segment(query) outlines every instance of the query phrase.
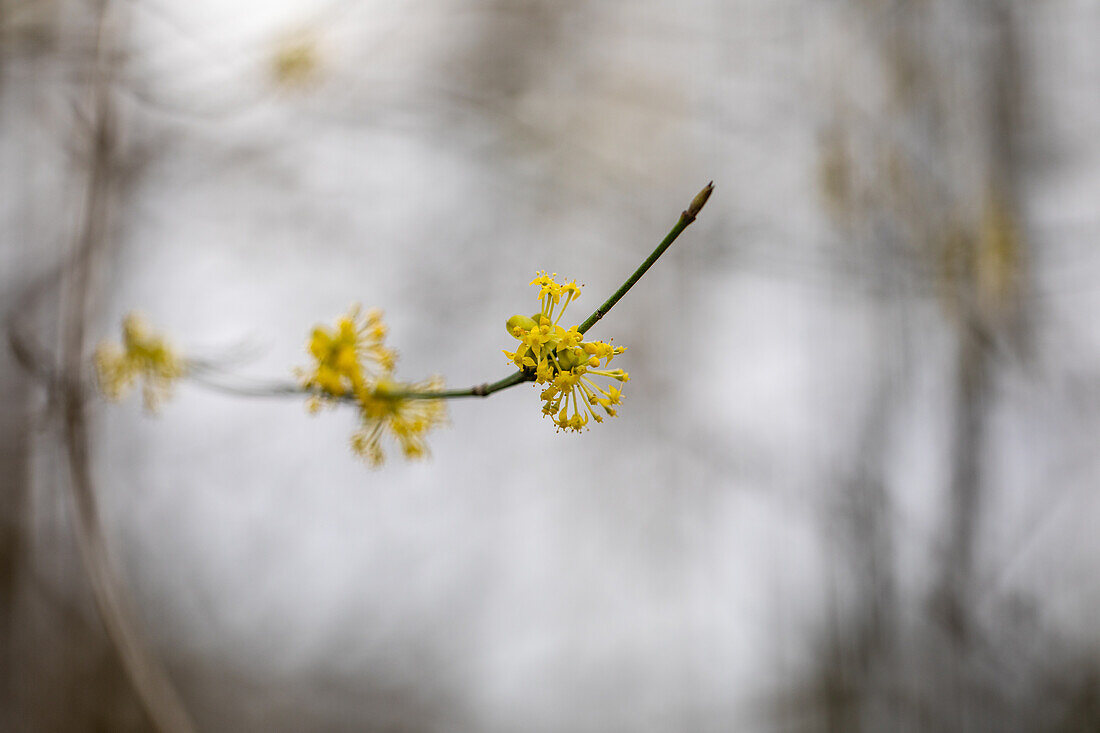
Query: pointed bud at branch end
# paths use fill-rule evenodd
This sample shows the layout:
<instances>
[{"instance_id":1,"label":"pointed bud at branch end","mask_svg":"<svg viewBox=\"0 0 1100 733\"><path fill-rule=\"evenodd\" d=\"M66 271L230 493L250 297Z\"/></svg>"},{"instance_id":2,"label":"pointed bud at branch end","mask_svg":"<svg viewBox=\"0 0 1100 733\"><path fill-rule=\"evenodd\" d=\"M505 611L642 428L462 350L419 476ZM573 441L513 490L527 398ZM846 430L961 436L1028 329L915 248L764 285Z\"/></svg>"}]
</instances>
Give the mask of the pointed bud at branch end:
<instances>
[{"instance_id":1,"label":"pointed bud at branch end","mask_svg":"<svg viewBox=\"0 0 1100 733\"><path fill-rule=\"evenodd\" d=\"M683 217L689 221L693 221L702 209L706 203L714 189L713 180L696 195L686 211L683 212Z\"/></svg>"}]
</instances>

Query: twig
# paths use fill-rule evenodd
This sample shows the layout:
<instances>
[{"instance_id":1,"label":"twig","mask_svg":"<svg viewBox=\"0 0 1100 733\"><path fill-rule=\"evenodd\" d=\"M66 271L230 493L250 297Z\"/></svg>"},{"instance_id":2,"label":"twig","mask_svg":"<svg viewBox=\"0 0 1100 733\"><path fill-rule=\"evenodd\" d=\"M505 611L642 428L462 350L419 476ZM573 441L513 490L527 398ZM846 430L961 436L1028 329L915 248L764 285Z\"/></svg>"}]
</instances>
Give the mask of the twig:
<instances>
[{"instance_id":1,"label":"twig","mask_svg":"<svg viewBox=\"0 0 1100 733\"><path fill-rule=\"evenodd\" d=\"M640 279L648 270L664 253L678 237L694 220L705 204L713 190L713 182L709 182L697 195L687 209L681 214L680 219L660 244L617 290L578 327L579 333L584 334L613 308L618 302Z\"/></svg>"},{"instance_id":2,"label":"twig","mask_svg":"<svg viewBox=\"0 0 1100 733\"><path fill-rule=\"evenodd\" d=\"M63 433L70 473L70 488L74 504L73 529L101 620L128 677L154 727L164 733L188 733L195 729L165 670L143 642L134 610L129 604L110 554L99 516L89 462L89 443L83 379L86 310L90 291L90 274L93 257L105 240L112 145L111 133L110 76L106 38L108 13L106 1L100 6L92 93L94 106L93 143L83 221L72 265L63 274L68 286L62 290L68 296L62 322L62 372L59 387Z\"/></svg>"}]
</instances>

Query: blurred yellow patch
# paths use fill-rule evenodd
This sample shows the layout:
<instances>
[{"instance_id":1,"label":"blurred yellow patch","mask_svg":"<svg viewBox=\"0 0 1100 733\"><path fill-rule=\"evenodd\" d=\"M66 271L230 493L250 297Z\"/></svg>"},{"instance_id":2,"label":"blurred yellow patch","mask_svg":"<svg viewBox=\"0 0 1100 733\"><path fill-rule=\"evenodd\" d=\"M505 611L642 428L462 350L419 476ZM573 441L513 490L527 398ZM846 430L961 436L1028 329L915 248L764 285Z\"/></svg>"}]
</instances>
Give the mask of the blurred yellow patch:
<instances>
[{"instance_id":1,"label":"blurred yellow patch","mask_svg":"<svg viewBox=\"0 0 1100 733\"><path fill-rule=\"evenodd\" d=\"M358 305L354 305L346 316L339 318L333 327L318 326L313 329L307 348L316 363L311 369L296 370L305 389L315 392L320 400L360 394L381 376L392 372L396 362L396 354L383 343L389 330L382 319L382 311L373 308L362 314ZM315 409L321 406L316 400L311 406Z\"/></svg>"},{"instance_id":2,"label":"blurred yellow patch","mask_svg":"<svg viewBox=\"0 0 1100 733\"><path fill-rule=\"evenodd\" d=\"M124 320L122 326L122 343L104 342L99 345L94 354L94 363L98 385L105 396L114 401L122 400L137 381L141 379L144 403L147 410L155 412L159 404L170 396L172 384L186 373L185 363L160 335L156 334L139 314L131 313Z\"/></svg>"},{"instance_id":3,"label":"blurred yellow patch","mask_svg":"<svg viewBox=\"0 0 1100 733\"><path fill-rule=\"evenodd\" d=\"M1005 309L1017 293L1021 267L1021 247L1019 227L1013 214L1001 196L992 193L987 199L983 214L978 240L977 265L977 287L984 306L992 313Z\"/></svg>"},{"instance_id":4,"label":"blurred yellow patch","mask_svg":"<svg viewBox=\"0 0 1100 733\"><path fill-rule=\"evenodd\" d=\"M385 379L381 380L370 390L363 392L360 397L360 411L361 429L352 436L352 447L354 452L367 460L372 466L377 467L383 463L385 456L382 446L383 437L388 434L397 442L406 458L415 459L428 457L428 448L423 436L432 428L446 423L446 405L443 399L422 399L403 396L410 392L440 392L444 386L442 378L434 377L424 382L411 384L402 384Z\"/></svg>"},{"instance_id":5,"label":"blurred yellow patch","mask_svg":"<svg viewBox=\"0 0 1100 733\"><path fill-rule=\"evenodd\" d=\"M393 377L397 356L383 343L388 332L379 309L372 309L361 315L358 304L331 327L316 326L306 347L316 363L310 370L297 370L304 388L313 393L308 407L314 412L326 402L335 402L342 399L355 402L359 410L361 427L351 438L352 451L376 467L384 462L383 440L387 435L397 442L405 456L410 459L426 457L429 451L423 437L430 429L446 422L446 405L442 399L409 396L413 393L437 392L443 389L443 380L437 377L424 382L408 384L396 382Z\"/></svg>"},{"instance_id":6,"label":"blurred yellow patch","mask_svg":"<svg viewBox=\"0 0 1100 733\"><path fill-rule=\"evenodd\" d=\"M272 63L272 72L277 84L288 86L303 86L313 81L320 75L321 63L320 44L316 37L311 34L304 33L283 39L276 48Z\"/></svg>"}]
</instances>

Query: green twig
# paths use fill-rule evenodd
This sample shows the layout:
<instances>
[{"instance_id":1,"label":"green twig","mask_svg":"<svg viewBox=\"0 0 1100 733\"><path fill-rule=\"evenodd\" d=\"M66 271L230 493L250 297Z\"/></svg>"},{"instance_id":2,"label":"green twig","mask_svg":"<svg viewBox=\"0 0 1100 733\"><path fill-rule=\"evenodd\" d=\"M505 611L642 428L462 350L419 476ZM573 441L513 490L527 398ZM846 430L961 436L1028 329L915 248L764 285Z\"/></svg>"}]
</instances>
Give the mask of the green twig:
<instances>
[{"instance_id":1,"label":"green twig","mask_svg":"<svg viewBox=\"0 0 1100 733\"><path fill-rule=\"evenodd\" d=\"M677 223L657 247L618 289L577 328L580 333L584 334L613 308L618 302L640 279L648 270L664 253L678 237L694 220L705 204L713 189L713 182L709 182L693 200L687 210L683 211Z\"/></svg>"},{"instance_id":2,"label":"green twig","mask_svg":"<svg viewBox=\"0 0 1100 733\"><path fill-rule=\"evenodd\" d=\"M394 397L417 399L447 399L465 397L486 397L496 392L525 382L534 380L534 372L526 370L519 370L508 376L492 383L486 383L463 389L456 389L433 392L403 392L395 393Z\"/></svg>"},{"instance_id":3,"label":"green twig","mask_svg":"<svg viewBox=\"0 0 1100 733\"><path fill-rule=\"evenodd\" d=\"M323 391L306 388L297 383L287 381L246 383L232 383L209 377L210 369L195 369L186 371L186 377L191 381L213 391L245 397L280 397L309 395L353 403L359 401L355 395L348 394L337 397ZM528 371L518 371L493 383L486 383L466 388L436 391L394 391L386 395L393 398L416 399L449 399L465 397L486 397L496 392L527 381L533 381L534 377L533 373Z\"/></svg>"}]
</instances>

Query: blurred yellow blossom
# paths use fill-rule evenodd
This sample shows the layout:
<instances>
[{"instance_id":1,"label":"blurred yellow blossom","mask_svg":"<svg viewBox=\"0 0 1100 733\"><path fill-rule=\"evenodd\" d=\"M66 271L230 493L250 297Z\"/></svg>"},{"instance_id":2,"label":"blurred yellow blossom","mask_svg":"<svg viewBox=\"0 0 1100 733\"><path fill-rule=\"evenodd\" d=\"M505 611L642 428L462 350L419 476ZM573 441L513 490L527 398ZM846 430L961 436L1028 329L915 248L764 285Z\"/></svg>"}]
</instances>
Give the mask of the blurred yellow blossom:
<instances>
[{"instance_id":1,"label":"blurred yellow blossom","mask_svg":"<svg viewBox=\"0 0 1100 733\"><path fill-rule=\"evenodd\" d=\"M316 398L309 404L312 410L318 409L323 399L333 400L350 395L356 396L363 392L374 380L393 371L396 361L396 353L383 345L388 329L382 319L382 311L373 308L360 316L360 306L354 305L346 316L340 317L333 328L318 326L314 328L307 346L316 363L311 370L296 370L304 388L314 392Z\"/></svg>"},{"instance_id":2,"label":"blurred yellow blossom","mask_svg":"<svg viewBox=\"0 0 1100 733\"><path fill-rule=\"evenodd\" d=\"M384 461L383 438L388 432L397 442L407 458L419 458L429 454L423 436L429 429L446 422L446 407L442 399L411 396L431 392L439 392L443 387L443 380L437 377L421 383L409 384L398 383L393 378L397 354L383 344L388 331L380 311L373 308L360 317L360 307L354 306L346 316L340 318L332 328L318 326L313 331L307 347L316 362L311 370L297 370L304 388L313 393L309 408L315 412L324 401L355 401L360 413L361 428L352 437L352 450L377 467Z\"/></svg>"},{"instance_id":3,"label":"blurred yellow blossom","mask_svg":"<svg viewBox=\"0 0 1100 733\"><path fill-rule=\"evenodd\" d=\"M122 326L122 343L102 342L95 351L94 364L98 384L104 395L115 402L124 398L136 381L141 378L144 403L147 410L154 412L159 404L170 396L172 383L184 375L186 370L185 363L166 342L162 337L154 332L140 315L132 313L124 318Z\"/></svg>"},{"instance_id":4,"label":"blurred yellow blossom","mask_svg":"<svg viewBox=\"0 0 1100 733\"><path fill-rule=\"evenodd\" d=\"M321 63L320 45L315 35L306 31L302 31L283 38L277 45L272 62L272 73L278 83L288 86L302 86L314 80L319 74Z\"/></svg>"},{"instance_id":5,"label":"blurred yellow blossom","mask_svg":"<svg viewBox=\"0 0 1100 733\"><path fill-rule=\"evenodd\" d=\"M446 406L444 400L409 397L408 393L440 392L444 386L442 378L434 377L428 381L412 384L400 384L385 378L378 381L372 388L362 393L359 400L361 427L352 437L352 447L354 452L364 458L374 467L381 466L385 456L381 445L384 434L389 433L398 443L406 458L415 459L428 456L428 448L423 438L424 434L431 429L446 422Z\"/></svg>"},{"instance_id":6,"label":"blurred yellow blossom","mask_svg":"<svg viewBox=\"0 0 1100 733\"><path fill-rule=\"evenodd\" d=\"M621 403L621 389L612 385L600 386L592 377L601 377L622 383L629 380L629 375L622 369L606 369L612 358L626 350L600 341L585 341L577 326L566 328L558 325L568 305L580 295L580 288L575 281L557 283L557 275L539 272L530 284L538 286L541 311L530 317L517 315L507 319L506 328L520 343L514 352L504 350L504 354L514 365L531 373L537 383L548 385L541 393L543 415L549 415L558 428L579 432L585 428L590 419L598 423L604 420L597 407L610 416L616 416L615 406Z\"/></svg>"}]
</instances>

